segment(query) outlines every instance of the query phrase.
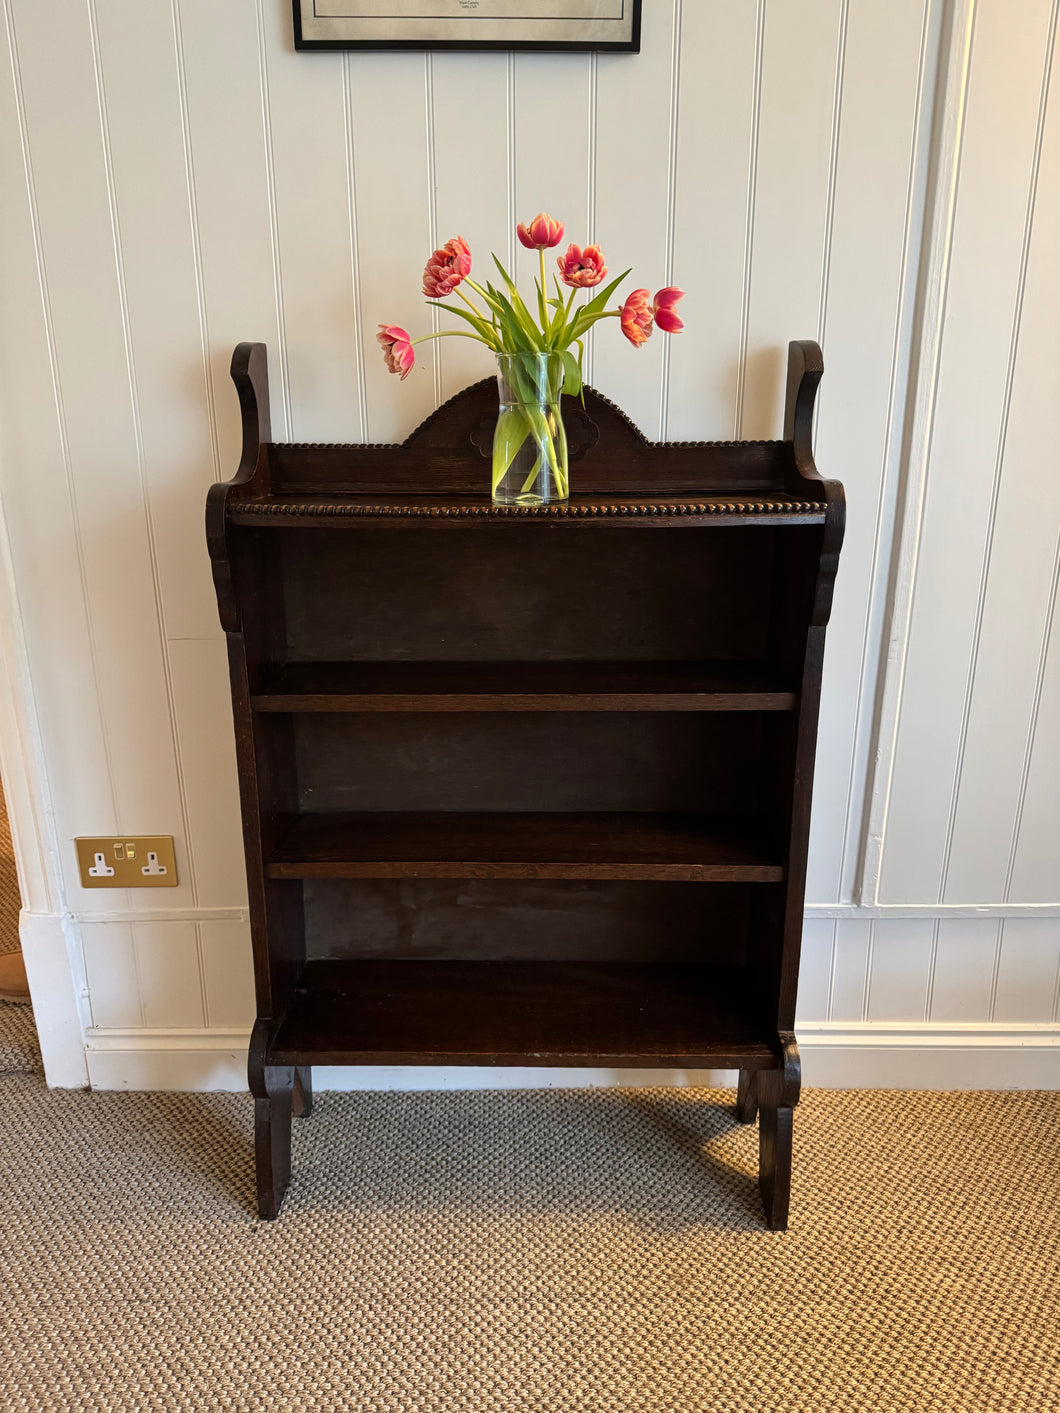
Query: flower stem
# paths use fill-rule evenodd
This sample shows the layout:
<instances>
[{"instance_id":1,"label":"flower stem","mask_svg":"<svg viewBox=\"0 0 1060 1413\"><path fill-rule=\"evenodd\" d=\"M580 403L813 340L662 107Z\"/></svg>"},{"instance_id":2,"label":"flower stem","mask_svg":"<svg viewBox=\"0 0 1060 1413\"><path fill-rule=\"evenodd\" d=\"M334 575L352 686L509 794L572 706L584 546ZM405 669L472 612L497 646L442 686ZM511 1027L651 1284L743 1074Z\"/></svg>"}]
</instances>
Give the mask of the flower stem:
<instances>
[{"instance_id":1,"label":"flower stem","mask_svg":"<svg viewBox=\"0 0 1060 1413\"><path fill-rule=\"evenodd\" d=\"M490 346L480 335L462 330L443 330L421 336L415 339L410 340L410 344L414 346L433 339L444 337L462 337L469 338L484 344L488 347Z\"/></svg>"}]
</instances>

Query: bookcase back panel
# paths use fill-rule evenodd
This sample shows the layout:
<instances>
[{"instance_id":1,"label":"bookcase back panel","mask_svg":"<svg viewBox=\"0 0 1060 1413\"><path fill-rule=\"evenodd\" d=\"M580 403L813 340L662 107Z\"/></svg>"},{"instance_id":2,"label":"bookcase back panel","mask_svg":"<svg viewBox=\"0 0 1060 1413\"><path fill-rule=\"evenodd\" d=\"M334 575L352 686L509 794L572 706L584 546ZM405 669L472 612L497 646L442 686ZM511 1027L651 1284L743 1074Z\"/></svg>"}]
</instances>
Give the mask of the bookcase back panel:
<instances>
[{"instance_id":1,"label":"bookcase back panel","mask_svg":"<svg viewBox=\"0 0 1060 1413\"><path fill-rule=\"evenodd\" d=\"M755 813L760 797L759 759L762 734L774 728L755 713L388 713L303 715L294 720L300 812L389 811L681 811Z\"/></svg>"},{"instance_id":2,"label":"bookcase back panel","mask_svg":"<svg viewBox=\"0 0 1060 1413\"><path fill-rule=\"evenodd\" d=\"M536 880L307 880L304 886L307 951L309 959L581 960L708 961L742 964L748 959L749 888L740 884L560 882Z\"/></svg>"},{"instance_id":3,"label":"bookcase back panel","mask_svg":"<svg viewBox=\"0 0 1060 1413\"><path fill-rule=\"evenodd\" d=\"M428 527L286 530L277 536L286 605L288 656L295 660L636 660L763 659L767 648L770 591L777 530L761 526L697 529L574 528L561 526Z\"/></svg>"}]
</instances>

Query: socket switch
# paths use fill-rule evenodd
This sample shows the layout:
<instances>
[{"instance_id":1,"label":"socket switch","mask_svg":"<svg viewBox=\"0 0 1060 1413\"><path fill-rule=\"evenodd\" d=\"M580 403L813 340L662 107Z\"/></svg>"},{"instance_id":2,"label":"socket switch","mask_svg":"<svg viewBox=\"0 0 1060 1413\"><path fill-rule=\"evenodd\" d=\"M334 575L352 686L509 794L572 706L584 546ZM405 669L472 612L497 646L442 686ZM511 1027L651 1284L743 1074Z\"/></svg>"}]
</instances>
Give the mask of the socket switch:
<instances>
[{"instance_id":1,"label":"socket switch","mask_svg":"<svg viewBox=\"0 0 1060 1413\"><path fill-rule=\"evenodd\" d=\"M178 885L173 836L94 836L75 839L81 882L87 888L173 887Z\"/></svg>"}]
</instances>

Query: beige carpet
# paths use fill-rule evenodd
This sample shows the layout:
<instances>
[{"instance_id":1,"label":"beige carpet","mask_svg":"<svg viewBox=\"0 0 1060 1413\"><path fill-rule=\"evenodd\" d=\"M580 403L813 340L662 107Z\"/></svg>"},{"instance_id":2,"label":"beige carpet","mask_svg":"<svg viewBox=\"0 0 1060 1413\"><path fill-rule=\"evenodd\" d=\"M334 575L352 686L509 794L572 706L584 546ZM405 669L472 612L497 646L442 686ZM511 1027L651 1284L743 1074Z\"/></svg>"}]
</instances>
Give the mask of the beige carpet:
<instances>
[{"instance_id":1,"label":"beige carpet","mask_svg":"<svg viewBox=\"0 0 1060 1413\"><path fill-rule=\"evenodd\" d=\"M42 1062L32 1010L30 1006L0 1000L0 1085L5 1074L42 1072Z\"/></svg>"},{"instance_id":2,"label":"beige carpet","mask_svg":"<svg viewBox=\"0 0 1060 1413\"><path fill-rule=\"evenodd\" d=\"M8 817L2 791L0 787L0 955L20 950L18 927L21 903Z\"/></svg>"},{"instance_id":3,"label":"beige carpet","mask_svg":"<svg viewBox=\"0 0 1060 1413\"><path fill-rule=\"evenodd\" d=\"M250 1101L242 1096L49 1093L36 1075L5 1076L0 1141L0 1407L6 1410L366 1410L370 1413L655 1413L844 1413L855 1410L1049 1413L1060 1405L1060 1094L811 1093L798 1112L793 1230L777 1235L761 1229L754 1184L755 1138L704 1092L658 1090L328 1095L298 1128L297 1175L278 1223L253 1220Z\"/></svg>"}]
</instances>

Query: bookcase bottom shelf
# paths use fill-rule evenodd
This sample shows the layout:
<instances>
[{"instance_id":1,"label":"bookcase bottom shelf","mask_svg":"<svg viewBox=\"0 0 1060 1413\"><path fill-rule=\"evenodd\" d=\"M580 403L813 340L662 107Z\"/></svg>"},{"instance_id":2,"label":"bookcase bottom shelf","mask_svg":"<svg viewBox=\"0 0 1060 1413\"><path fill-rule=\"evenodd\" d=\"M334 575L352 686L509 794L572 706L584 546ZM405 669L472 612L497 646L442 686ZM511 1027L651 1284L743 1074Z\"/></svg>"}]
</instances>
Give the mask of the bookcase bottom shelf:
<instances>
[{"instance_id":1,"label":"bookcase bottom shelf","mask_svg":"<svg viewBox=\"0 0 1060 1413\"><path fill-rule=\"evenodd\" d=\"M765 1019L748 969L695 963L350 961L316 960L306 964L291 1005L268 1051L271 1065L415 1064L657 1067L770 1068L778 1064L779 1041Z\"/></svg>"}]
</instances>

